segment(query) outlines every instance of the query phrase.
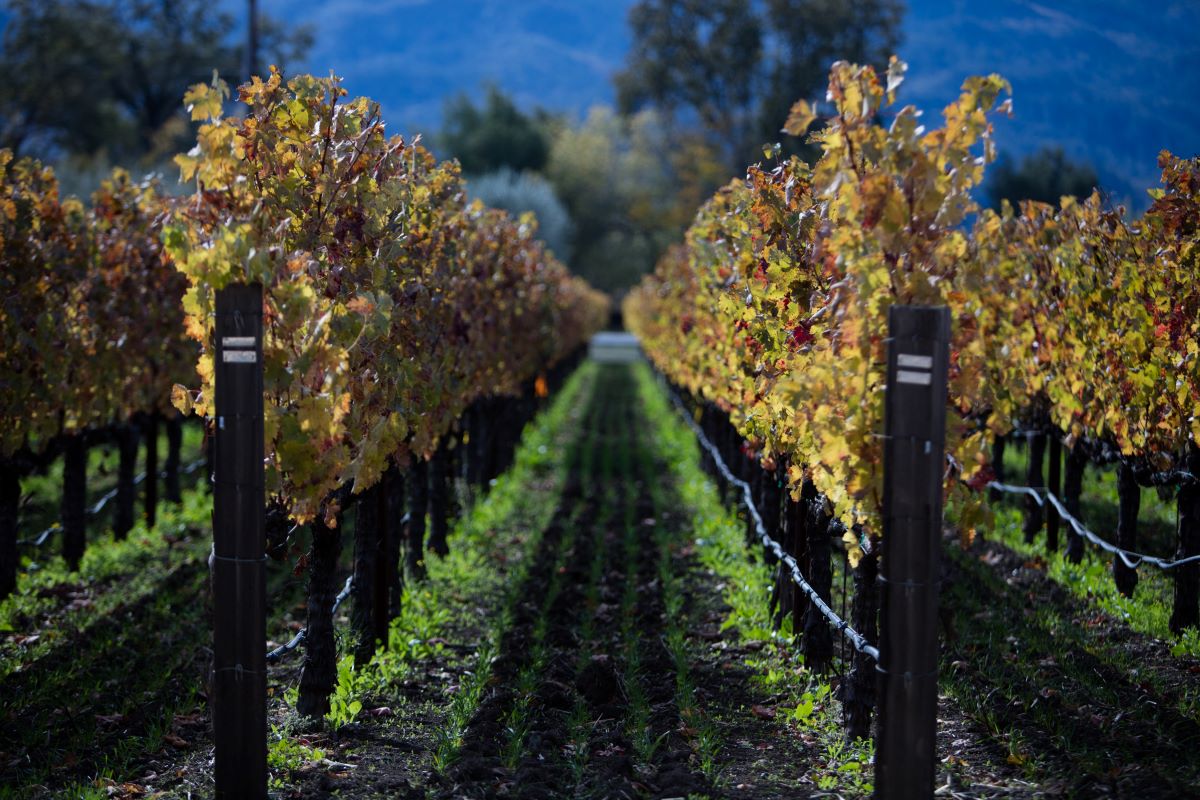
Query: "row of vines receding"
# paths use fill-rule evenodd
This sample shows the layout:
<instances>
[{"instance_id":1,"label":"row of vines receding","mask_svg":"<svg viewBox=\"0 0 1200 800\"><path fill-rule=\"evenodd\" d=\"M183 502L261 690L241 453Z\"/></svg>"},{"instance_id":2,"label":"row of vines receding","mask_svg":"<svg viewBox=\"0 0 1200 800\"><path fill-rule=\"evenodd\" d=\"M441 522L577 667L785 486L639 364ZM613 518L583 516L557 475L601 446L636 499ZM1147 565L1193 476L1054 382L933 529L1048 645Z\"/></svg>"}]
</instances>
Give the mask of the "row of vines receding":
<instances>
[{"instance_id":1,"label":"row of vines receding","mask_svg":"<svg viewBox=\"0 0 1200 800\"><path fill-rule=\"evenodd\" d=\"M871 68L837 62L830 73L826 107L797 101L783 130L820 148L812 166L795 157L749 171L720 190L700 209L685 238L625 300L623 315L657 369L691 399L697 420L756 491L782 536L801 535L786 548L801 561L809 558L804 515L822 514L834 521L857 576L854 624L873 632L874 582L882 532L883 441L888 309L893 305L946 306L952 319L944 484L948 520L966 543L990 525L986 488L998 491L1004 442L1016 434L1031 438L1026 536L1032 539L1048 519L1056 548L1061 496L1071 558L1082 558L1085 534L1078 505L1082 472L1087 462L1119 464L1121 516L1118 545L1131 553L1136 546L1137 486L1168 487L1178 503L1177 561L1162 560L1177 583L1171 629L1177 634L1200 623L1200 562L1184 560L1200 554L1200 363L1200 162L1161 153L1162 182L1143 216L1132 218L1097 191L1085 199L984 209L972 199L995 155L992 116L1010 112L1008 83L997 75L969 78L936 127L914 107L896 103L907 66L893 57L885 76ZM1113 559L1119 589L1132 594L1138 557ZM1040 466L1047 443L1051 449L1049 488ZM827 586L828 557L809 582ZM781 511L773 484L791 494ZM829 524L822 519L819 539L827 539Z\"/></svg>"}]
</instances>

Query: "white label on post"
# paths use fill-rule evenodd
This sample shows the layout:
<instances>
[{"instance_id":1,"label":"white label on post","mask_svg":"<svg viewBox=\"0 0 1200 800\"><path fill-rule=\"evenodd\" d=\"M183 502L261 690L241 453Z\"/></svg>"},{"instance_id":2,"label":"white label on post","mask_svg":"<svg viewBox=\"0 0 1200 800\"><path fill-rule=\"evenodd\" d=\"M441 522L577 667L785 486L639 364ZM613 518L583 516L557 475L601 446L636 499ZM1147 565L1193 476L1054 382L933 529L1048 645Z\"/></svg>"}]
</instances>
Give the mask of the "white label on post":
<instances>
[{"instance_id":1,"label":"white label on post","mask_svg":"<svg viewBox=\"0 0 1200 800\"><path fill-rule=\"evenodd\" d=\"M222 346L226 348L253 348L256 343L255 337L222 337Z\"/></svg>"},{"instance_id":2,"label":"white label on post","mask_svg":"<svg viewBox=\"0 0 1200 800\"><path fill-rule=\"evenodd\" d=\"M905 354L898 354L897 359L897 366L913 368L928 369L932 369L932 357L923 355Z\"/></svg>"},{"instance_id":3,"label":"white label on post","mask_svg":"<svg viewBox=\"0 0 1200 800\"><path fill-rule=\"evenodd\" d=\"M897 382L902 384L931 385L931 374L927 372L916 372L905 370L899 370L897 373Z\"/></svg>"},{"instance_id":4,"label":"white label on post","mask_svg":"<svg viewBox=\"0 0 1200 800\"><path fill-rule=\"evenodd\" d=\"M256 351L252 350L227 350L222 353L224 363L255 363L257 359Z\"/></svg>"}]
</instances>

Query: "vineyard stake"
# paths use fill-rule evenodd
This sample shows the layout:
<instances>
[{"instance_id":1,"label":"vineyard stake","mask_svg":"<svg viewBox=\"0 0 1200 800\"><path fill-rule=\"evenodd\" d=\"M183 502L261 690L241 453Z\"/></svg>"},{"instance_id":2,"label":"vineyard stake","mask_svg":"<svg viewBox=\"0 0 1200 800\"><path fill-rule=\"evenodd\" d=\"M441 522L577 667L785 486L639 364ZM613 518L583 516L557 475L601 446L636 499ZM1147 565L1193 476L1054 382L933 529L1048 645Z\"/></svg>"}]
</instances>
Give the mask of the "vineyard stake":
<instances>
[{"instance_id":1,"label":"vineyard stake","mask_svg":"<svg viewBox=\"0 0 1200 800\"><path fill-rule=\"evenodd\" d=\"M267 757L265 632L265 530L262 335L262 287L255 285L231 285L216 293L215 417L215 453L212 569L214 618L214 652L212 684L216 798L265 798L267 794Z\"/></svg>"},{"instance_id":2,"label":"vineyard stake","mask_svg":"<svg viewBox=\"0 0 1200 800\"><path fill-rule=\"evenodd\" d=\"M950 327L949 311L943 307L892 306L889 311L889 345L885 410L883 516L879 685L880 728L876 769L876 797L885 800L914 800L933 796L935 778L938 644L937 615L945 425Z\"/></svg>"}]
</instances>

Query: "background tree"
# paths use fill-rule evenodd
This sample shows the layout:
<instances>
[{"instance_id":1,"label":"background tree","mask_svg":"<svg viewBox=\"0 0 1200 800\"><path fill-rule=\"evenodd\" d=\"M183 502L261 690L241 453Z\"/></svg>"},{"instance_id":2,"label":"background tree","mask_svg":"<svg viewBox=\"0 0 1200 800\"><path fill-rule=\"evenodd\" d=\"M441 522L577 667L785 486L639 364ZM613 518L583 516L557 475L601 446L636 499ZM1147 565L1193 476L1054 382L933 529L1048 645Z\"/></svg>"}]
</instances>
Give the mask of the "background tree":
<instances>
[{"instance_id":1,"label":"background tree","mask_svg":"<svg viewBox=\"0 0 1200 800\"><path fill-rule=\"evenodd\" d=\"M579 274L602 291L621 292L650 270L667 244L680 236L699 206L729 175L723 159L706 136L694 131L672 130L662 113L651 109L625 117L606 107L596 107L580 122L539 110L523 111L503 90L492 84L478 105L465 95L456 96L446 107L443 132L437 137L446 155L458 158L469 178L470 194L514 214L532 210L539 218L540 236Z\"/></svg>"},{"instance_id":2,"label":"background tree","mask_svg":"<svg viewBox=\"0 0 1200 800\"><path fill-rule=\"evenodd\" d=\"M230 77L242 78L243 43L233 38L238 26L230 14L215 11L211 0L10 0L0 59L0 72L11 78L0 83L0 146L49 158L104 155L119 163L152 163L173 153L190 139L190 132L179 101L189 85L210 80L213 70ZM263 17L260 26L260 45L265 58L284 67L305 55L313 41L310 27L293 28L280 21Z\"/></svg>"},{"instance_id":3,"label":"background tree","mask_svg":"<svg viewBox=\"0 0 1200 800\"><path fill-rule=\"evenodd\" d=\"M116 55L110 44L118 38L117 20L100 5L42 0L10 0L0 55L0 70L7 78L0 82L0 145L21 154L32 151L40 154L55 146L74 152L93 152L125 136L123 120L108 86L118 68Z\"/></svg>"},{"instance_id":4,"label":"background tree","mask_svg":"<svg viewBox=\"0 0 1200 800\"><path fill-rule=\"evenodd\" d=\"M619 109L627 115L645 107L657 107L671 119L680 112L694 114L732 160L741 152L757 128L756 103L762 89L763 22L749 0L643 0L631 8L629 18L633 41L625 69L615 77Z\"/></svg>"},{"instance_id":5,"label":"background tree","mask_svg":"<svg viewBox=\"0 0 1200 800\"><path fill-rule=\"evenodd\" d=\"M1003 200L1008 200L1014 207L1022 200L1032 200L1057 205L1062 196L1087 197L1099 184L1099 177L1090 164L1074 162L1067 158L1062 147L1046 147L1035 153L1027 156L1018 165L1014 165L1011 159L1003 158L993 167L987 186L987 193L991 205L998 210Z\"/></svg>"},{"instance_id":6,"label":"background tree","mask_svg":"<svg viewBox=\"0 0 1200 800\"><path fill-rule=\"evenodd\" d=\"M445 109L443 131L438 139L446 157L458 158L465 174L480 175L505 168L518 172L543 169L549 149L546 114L528 115L520 110L509 96L494 84L488 86L481 106L477 107L466 94L459 94L448 102Z\"/></svg>"},{"instance_id":7,"label":"background tree","mask_svg":"<svg viewBox=\"0 0 1200 800\"><path fill-rule=\"evenodd\" d=\"M598 289L620 293L651 269L667 245L678 239L701 201L728 177L722 158L703 137L693 134L673 135L661 114L647 110L626 118L609 108L595 107L582 124L562 129L553 141L545 173L570 212L574 226L571 267Z\"/></svg>"},{"instance_id":8,"label":"background tree","mask_svg":"<svg viewBox=\"0 0 1200 800\"><path fill-rule=\"evenodd\" d=\"M624 113L652 106L685 123L691 114L721 149L731 169L739 171L748 163L761 159L761 144L781 140L779 133L791 104L798 98L818 99L825 85L830 64L840 59L883 66L899 44L903 7L901 0L767 0L763 4L745 0L641 0L629 12L633 41L625 69L616 76L618 103Z\"/></svg>"},{"instance_id":9,"label":"background tree","mask_svg":"<svg viewBox=\"0 0 1200 800\"><path fill-rule=\"evenodd\" d=\"M823 99L828 80L830 65L839 59L884 68L899 46L905 5L901 0L766 0L766 11L772 57L763 66L767 76L758 119L758 139L747 144L753 149L765 142L781 141L780 130L791 106L798 99ZM784 136L781 140L785 147L800 144L800 139Z\"/></svg>"},{"instance_id":10,"label":"background tree","mask_svg":"<svg viewBox=\"0 0 1200 800\"><path fill-rule=\"evenodd\" d=\"M540 174L532 172L517 173L506 166L498 170L470 180L467 188L471 196L477 198L490 207L507 210L515 217L525 212L534 212L538 222L538 238L542 239L558 258L566 262L570 255L571 220L569 213L557 195L552 185Z\"/></svg>"}]
</instances>

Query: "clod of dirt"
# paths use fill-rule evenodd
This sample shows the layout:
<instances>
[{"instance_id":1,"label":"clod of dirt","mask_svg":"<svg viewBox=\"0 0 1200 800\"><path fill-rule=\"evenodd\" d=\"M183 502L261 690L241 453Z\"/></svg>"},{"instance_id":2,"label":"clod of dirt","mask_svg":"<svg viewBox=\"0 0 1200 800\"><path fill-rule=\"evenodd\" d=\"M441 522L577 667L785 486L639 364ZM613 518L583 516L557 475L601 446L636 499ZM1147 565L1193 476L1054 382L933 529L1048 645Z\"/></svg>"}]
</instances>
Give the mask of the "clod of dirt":
<instances>
[{"instance_id":1,"label":"clod of dirt","mask_svg":"<svg viewBox=\"0 0 1200 800\"><path fill-rule=\"evenodd\" d=\"M555 680L547 680L539 689L537 693L538 699L546 709L568 710L572 707L574 700L574 694L570 686Z\"/></svg>"},{"instance_id":2,"label":"clod of dirt","mask_svg":"<svg viewBox=\"0 0 1200 800\"><path fill-rule=\"evenodd\" d=\"M471 757L461 759L455 766L453 771L456 779L465 782L481 782L496 778L504 775L504 770L498 759L483 757Z\"/></svg>"},{"instance_id":3,"label":"clod of dirt","mask_svg":"<svg viewBox=\"0 0 1200 800\"><path fill-rule=\"evenodd\" d=\"M576 688L592 707L598 707L610 704L617 699L620 689L619 679L609 656L601 654L592 657L576 679Z\"/></svg>"},{"instance_id":4,"label":"clod of dirt","mask_svg":"<svg viewBox=\"0 0 1200 800\"><path fill-rule=\"evenodd\" d=\"M705 791L705 785L685 767L666 768L656 776L654 781L658 789L656 796L661 798L684 797Z\"/></svg>"}]
</instances>

